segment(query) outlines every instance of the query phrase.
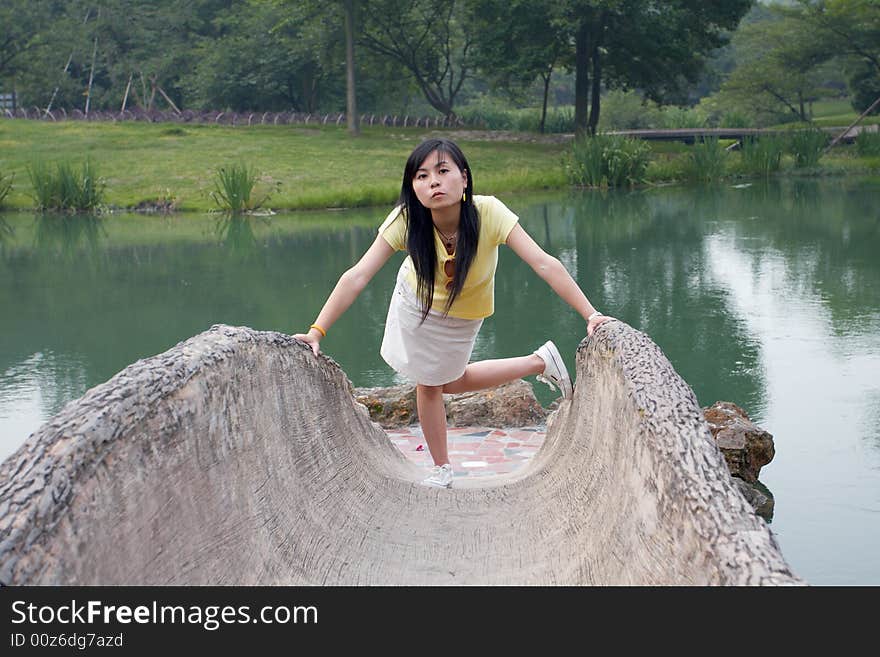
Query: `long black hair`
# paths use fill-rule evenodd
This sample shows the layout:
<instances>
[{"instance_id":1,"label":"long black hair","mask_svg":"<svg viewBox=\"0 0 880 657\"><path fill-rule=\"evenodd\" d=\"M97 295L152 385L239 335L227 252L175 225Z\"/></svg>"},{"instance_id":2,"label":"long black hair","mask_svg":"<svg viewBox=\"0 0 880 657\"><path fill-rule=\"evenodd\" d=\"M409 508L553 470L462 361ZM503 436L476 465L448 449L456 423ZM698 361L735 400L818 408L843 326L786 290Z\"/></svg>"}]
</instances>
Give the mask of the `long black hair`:
<instances>
[{"instance_id":1,"label":"long black hair","mask_svg":"<svg viewBox=\"0 0 880 657\"><path fill-rule=\"evenodd\" d=\"M447 315L453 303L460 293L477 250L479 235L479 217L473 199L473 174L461 149L449 139L429 139L417 146L408 158L404 170L401 192L398 202L407 220L406 242L408 252L414 265L417 278L417 295L422 305L422 322L424 322L433 303L435 276L438 268L432 214L418 199L413 188L413 178L422 163L433 151L448 156L462 172L466 172L465 200L461 204L459 234L456 249L453 284L442 314Z\"/></svg>"}]
</instances>

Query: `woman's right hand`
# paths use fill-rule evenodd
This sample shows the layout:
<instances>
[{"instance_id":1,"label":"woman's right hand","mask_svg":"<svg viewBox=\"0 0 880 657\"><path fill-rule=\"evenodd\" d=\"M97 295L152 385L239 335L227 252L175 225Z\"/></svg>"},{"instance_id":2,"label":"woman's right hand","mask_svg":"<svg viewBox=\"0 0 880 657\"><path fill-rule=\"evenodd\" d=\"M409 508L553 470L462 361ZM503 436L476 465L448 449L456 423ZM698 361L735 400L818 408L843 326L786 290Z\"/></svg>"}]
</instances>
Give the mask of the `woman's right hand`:
<instances>
[{"instance_id":1,"label":"woman's right hand","mask_svg":"<svg viewBox=\"0 0 880 657\"><path fill-rule=\"evenodd\" d=\"M316 335L317 331L313 329L306 334L294 334L293 337L309 344L315 356L318 356L320 352L319 345L321 335Z\"/></svg>"}]
</instances>

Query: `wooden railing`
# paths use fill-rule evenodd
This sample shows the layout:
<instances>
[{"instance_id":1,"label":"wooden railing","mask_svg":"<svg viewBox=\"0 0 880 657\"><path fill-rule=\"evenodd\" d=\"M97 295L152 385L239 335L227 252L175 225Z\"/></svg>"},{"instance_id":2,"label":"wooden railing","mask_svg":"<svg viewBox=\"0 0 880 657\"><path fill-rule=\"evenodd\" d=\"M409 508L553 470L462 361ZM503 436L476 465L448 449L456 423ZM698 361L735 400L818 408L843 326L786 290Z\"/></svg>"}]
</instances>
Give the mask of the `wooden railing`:
<instances>
[{"instance_id":1,"label":"wooden railing","mask_svg":"<svg viewBox=\"0 0 880 657\"><path fill-rule=\"evenodd\" d=\"M15 110L6 109L0 115L9 118L18 118L53 121L76 120L99 121L120 121L129 120L159 123L169 122L230 125L234 126L299 124L306 125L345 125L347 115L340 113L198 111L186 110L180 112L152 110L97 111L93 110L86 114L78 108L70 111L60 108L48 111L37 107L26 108L20 107ZM370 113L360 115L361 125L378 125L394 127L459 127L464 125L460 119L451 120L442 116L419 116Z\"/></svg>"}]
</instances>

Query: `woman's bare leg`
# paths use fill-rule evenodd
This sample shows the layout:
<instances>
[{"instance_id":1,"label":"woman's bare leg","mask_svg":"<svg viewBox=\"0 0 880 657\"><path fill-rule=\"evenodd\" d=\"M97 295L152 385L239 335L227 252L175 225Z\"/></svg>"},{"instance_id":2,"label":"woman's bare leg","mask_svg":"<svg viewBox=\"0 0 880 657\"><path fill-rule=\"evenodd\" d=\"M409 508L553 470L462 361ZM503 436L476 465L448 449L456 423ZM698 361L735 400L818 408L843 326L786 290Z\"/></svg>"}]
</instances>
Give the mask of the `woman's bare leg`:
<instances>
[{"instance_id":1,"label":"woman's bare leg","mask_svg":"<svg viewBox=\"0 0 880 657\"><path fill-rule=\"evenodd\" d=\"M446 412L443 397L443 386L426 386L419 383L416 387L417 407L420 424L430 452L435 465L441 465L449 463L447 440Z\"/></svg>"},{"instance_id":2,"label":"woman's bare leg","mask_svg":"<svg viewBox=\"0 0 880 657\"><path fill-rule=\"evenodd\" d=\"M488 360L472 363L467 366L463 375L458 379L442 386L442 392L449 394L467 392L491 388L525 376L544 373L545 363L536 353L526 356L502 359Z\"/></svg>"},{"instance_id":3,"label":"woman's bare leg","mask_svg":"<svg viewBox=\"0 0 880 657\"><path fill-rule=\"evenodd\" d=\"M544 361L534 353L528 356L481 361L467 365L465 372L459 379L442 386L429 386L418 384L416 388L417 406L420 424L434 463L438 465L449 463L447 439L446 415L443 394L449 394L473 391L491 388L522 377L542 373L545 368Z\"/></svg>"}]
</instances>

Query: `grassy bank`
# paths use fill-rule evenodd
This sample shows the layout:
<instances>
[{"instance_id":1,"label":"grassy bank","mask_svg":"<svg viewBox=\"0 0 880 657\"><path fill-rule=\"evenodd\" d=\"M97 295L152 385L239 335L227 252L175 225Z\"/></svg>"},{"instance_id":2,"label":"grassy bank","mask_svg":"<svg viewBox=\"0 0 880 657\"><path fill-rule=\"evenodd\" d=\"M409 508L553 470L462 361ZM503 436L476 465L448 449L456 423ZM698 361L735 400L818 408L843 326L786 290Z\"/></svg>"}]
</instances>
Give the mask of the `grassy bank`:
<instances>
[{"instance_id":1,"label":"grassy bank","mask_svg":"<svg viewBox=\"0 0 880 657\"><path fill-rule=\"evenodd\" d=\"M3 206L28 210L36 206L28 173L36 164L79 163L89 159L106 185L104 201L109 207L172 206L179 210L205 211L217 208L211 196L218 167L244 162L257 172L259 180L257 192L273 190L265 206L276 211L388 205L396 199L406 155L425 137L436 134L449 134L460 144L469 158L478 192L493 194L569 187L563 156L570 148L566 141L541 141L525 135L508 135L479 131L439 132L435 130L365 127L362 136L352 139L343 127L269 126L244 127L134 123L43 122L0 119L0 176L13 183ZM645 181L652 184L693 180L689 159L694 147L672 142L651 142ZM786 155L778 175L880 174L880 157L859 157L853 147L839 147L824 156L818 165L798 170ZM755 177L740 166L741 155L733 153L725 161L720 178Z\"/></svg>"},{"instance_id":2,"label":"grassy bank","mask_svg":"<svg viewBox=\"0 0 880 657\"><path fill-rule=\"evenodd\" d=\"M809 166L798 166L794 155L787 151L782 154L778 170L770 173L770 177L823 177L853 175L880 176L880 155L860 155L854 144L837 146L821 156L817 163ZM695 169L699 164L699 158L695 157L697 147L677 142L652 142L652 155L645 176L649 184L661 184L700 180L699 171ZM724 155L718 163L717 180L761 179L768 176L747 166L741 151L735 151ZM732 144L733 140L722 140L718 144L724 149Z\"/></svg>"},{"instance_id":3,"label":"grassy bank","mask_svg":"<svg viewBox=\"0 0 880 657\"><path fill-rule=\"evenodd\" d=\"M106 183L105 201L109 206L132 208L144 203L173 201L180 210L208 210L217 207L209 195L217 167L244 161L258 172L262 186L270 187L280 182L280 188L265 205L276 210L359 206L391 203L399 194L401 174L407 155L419 142L434 131L423 129L364 128L362 136L352 140L343 127L267 126L240 127L134 123L43 122L0 119L0 173L15 173L15 183L5 202L7 207L34 208L26 169L34 163L79 162L89 157ZM458 139L472 166L477 187L484 194L565 186L559 144L469 140Z\"/></svg>"}]
</instances>

